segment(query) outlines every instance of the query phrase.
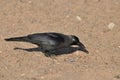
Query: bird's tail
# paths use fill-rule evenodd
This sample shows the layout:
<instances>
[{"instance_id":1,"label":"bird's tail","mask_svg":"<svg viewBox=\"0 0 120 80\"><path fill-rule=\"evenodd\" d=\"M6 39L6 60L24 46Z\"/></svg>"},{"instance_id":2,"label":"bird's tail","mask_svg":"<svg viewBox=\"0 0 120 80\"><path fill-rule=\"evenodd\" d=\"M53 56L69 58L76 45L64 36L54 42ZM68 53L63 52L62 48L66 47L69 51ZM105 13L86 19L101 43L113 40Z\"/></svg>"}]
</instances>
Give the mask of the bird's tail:
<instances>
[{"instance_id":1,"label":"bird's tail","mask_svg":"<svg viewBox=\"0 0 120 80\"><path fill-rule=\"evenodd\" d=\"M16 37L10 38L6 38L5 41L17 41L26 42L30 40L25 36L23 37Z\"/></svg>"}]
</instances>

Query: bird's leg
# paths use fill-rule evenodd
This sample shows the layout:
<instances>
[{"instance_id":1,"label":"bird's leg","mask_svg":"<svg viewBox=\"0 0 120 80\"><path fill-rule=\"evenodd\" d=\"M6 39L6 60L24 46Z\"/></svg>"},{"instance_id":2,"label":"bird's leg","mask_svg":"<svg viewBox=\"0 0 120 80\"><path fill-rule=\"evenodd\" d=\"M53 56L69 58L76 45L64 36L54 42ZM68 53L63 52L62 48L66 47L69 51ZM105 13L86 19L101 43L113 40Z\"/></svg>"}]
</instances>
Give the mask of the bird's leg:
<instances>
[{"instance_id":1,"label":"bird's leg","mask_svg":"<svg viewBox=\"0 0 120 80\"><path fill-rule=\"evenodd\" d=\"M53 50L48 50L50 51L46 50L45 52L45 56L48 57L52 58L53 59L57 59L55 58L56 56L53 52Z\"/></svg>"},{"instance_id":2,"label":"bird's leg","mask_svg":"<svg viewBox=\"0 0 120 80\"><path fill-rule=\"evenodd\" d=\"M48 51L44 51L46 57L51 57L51 53Z\"/></svg>"}]
</instances>

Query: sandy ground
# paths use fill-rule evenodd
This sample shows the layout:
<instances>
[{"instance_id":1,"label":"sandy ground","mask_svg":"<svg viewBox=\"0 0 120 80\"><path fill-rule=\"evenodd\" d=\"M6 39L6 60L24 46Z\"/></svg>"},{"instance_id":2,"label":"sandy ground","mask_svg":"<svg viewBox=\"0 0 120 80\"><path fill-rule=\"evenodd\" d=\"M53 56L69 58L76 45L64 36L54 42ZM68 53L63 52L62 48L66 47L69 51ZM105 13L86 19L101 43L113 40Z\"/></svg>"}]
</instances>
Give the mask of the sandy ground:
<instances>
[{"instance_id":1,"label":"sandy ground","mask_svg":"<svg viewBox=\"0 0 120 80\"><path fill-rule=\"evenodd\" d=\"M120 0L0 0L0 80L120 80ZM66 54L58 56L54 59L49 58L45 57L43 53L38 51L29 52L21 50L14 50L15 47L24 48L33 48L37 46L28 43L18 42L8 42L4 41L4 38L12 37L17 36L21 36L33 33L37 33L40 32L58 32L66 34L73 34L79 37L81 41L85 44L90 53L86 54L80 51L76 51L70 54Z\"/></svg>"}]
</instances>

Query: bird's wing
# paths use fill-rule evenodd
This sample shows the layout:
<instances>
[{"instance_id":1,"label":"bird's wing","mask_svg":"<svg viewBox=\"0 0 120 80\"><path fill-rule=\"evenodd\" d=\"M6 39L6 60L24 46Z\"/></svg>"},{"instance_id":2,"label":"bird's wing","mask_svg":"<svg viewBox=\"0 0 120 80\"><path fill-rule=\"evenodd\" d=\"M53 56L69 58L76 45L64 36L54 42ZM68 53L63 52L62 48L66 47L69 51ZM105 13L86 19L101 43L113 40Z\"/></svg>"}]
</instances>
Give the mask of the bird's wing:
<instances>
[{"instance_id":1,"label":"bird's wing","mask_svg":"<svg viewBox=\"0 0 120 80\"><path fill-rule=\"evenodd\" d=\"M39 34L34 34L28 35L28 37L31 41L33 43L39 45L57 45L63 42L64 42L64 38L59 34L55 33L37 33Z\"/></svg>"},{"instance_id":2,"label":"bird's wing","mask_svg":"<svg viewBox=\"0 0 120 80\"><path fill-rule=\"evenodd\" d=\"M49 33L48 36L52 39L57 42L62 43L66 40L64 40L65 35L58 33Z\"/></svg>"}]
</instances>

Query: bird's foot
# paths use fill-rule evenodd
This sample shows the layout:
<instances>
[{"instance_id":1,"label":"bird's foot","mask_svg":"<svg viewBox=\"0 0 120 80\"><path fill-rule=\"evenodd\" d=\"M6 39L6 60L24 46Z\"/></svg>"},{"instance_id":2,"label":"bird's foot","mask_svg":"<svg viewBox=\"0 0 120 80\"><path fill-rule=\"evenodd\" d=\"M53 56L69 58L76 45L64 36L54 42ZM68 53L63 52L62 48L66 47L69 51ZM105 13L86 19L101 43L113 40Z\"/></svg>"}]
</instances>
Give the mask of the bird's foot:
<instances>
[{"instance_id":1,"label":"bird's foot","mask_svg":"<svg viewBox=\"0 0 120 80\"><path fill-rule=\"evenodd\" d=\"M56 55L54 54L49 54L51 53L47 54L49 53L45 53L45 56L48 57L53 58L51 59L56 59Z\"/></svg>"},{"instance_id":2,"label":"bird's foot","mask_svg":"<svg viewBox=\"0 0 120 80\"><path fill-rule=\"evenodd\" d=\"M45 51L45 56L48 57L49 57L53 59L57 59L55 57L57 56L51 51Z\"/></svg>"}]
</instances>

